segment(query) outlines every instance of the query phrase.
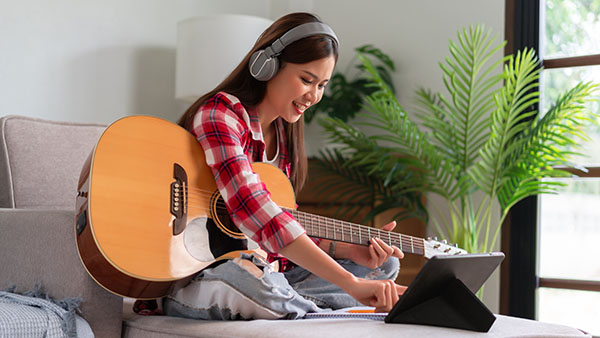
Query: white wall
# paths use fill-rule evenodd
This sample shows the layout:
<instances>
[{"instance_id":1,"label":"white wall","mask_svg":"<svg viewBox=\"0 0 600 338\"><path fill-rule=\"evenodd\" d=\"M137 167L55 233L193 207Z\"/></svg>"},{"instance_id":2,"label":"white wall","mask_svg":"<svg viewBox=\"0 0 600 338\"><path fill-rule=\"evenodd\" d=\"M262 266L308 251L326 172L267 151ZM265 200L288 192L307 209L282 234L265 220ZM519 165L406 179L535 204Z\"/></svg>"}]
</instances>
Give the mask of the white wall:
<instances>
[{"instance_id":1,"label":"white wall","mask_svg":"<svg viewBox=\"0 0 600 338\"><path fill-rule=\"evenodd\" d=\"M122 116L133 114L150 114L174 120L181 114L183 107L174 100L176 23L185 18L216 13L230 13L269 16L270 0L227 0L209 1L187 0L93 0L89 1L71 0L0 0L0 115L19 114L57 120L109 123Z\"/></svg>"},{"instance_id":2,"label":"white wall","mask_svg":"<svg viewBox=\"0 0 600 338\"><path fill-rule=\"evenodd\" d=\"M60 120L102 122L107 123L127 114L152 114L175 120L183 107L174 100L174 84L176 23L185 18L216 13L234 13L276 18L288 12L303 10L315 12L335 29L341 41L341 52L338 69L342 69L354 55L353 48L366 43L372 43L386 51L395 61L398 69L394 77L402 104L408 104L416 87L441 88L440 73L437 63L447 52L447 40L454 37L458 28L473 23L484 23L501 36L503 31L504 0L426 0L374 0L370 2L359 0L206 0L127 0L84 1L72 0L22 0L18 1L0 0L0 115L17 114ZM317 151L318 143L311 150Z\"/></svg>"},{"instance_id":3,"label":"white wall","mask_svg":"<svg viewBox=\"0 0 600 338\"><path fill-rule=\"evenodd\" d=\"M448 39L454 39L459 28L474 24L483 23L502 39L504 30L504 0L370 0L167 0L52 0L0 0L0 115L19 114L56 120L69 121L109 123L125 115L146 113L175 121L186 107L174 99L176 24L180 20L201 15L227 13L255 15L274 19L290 11L312 11L333 27L341 41L341 53L337 68L342 70L354 55L353 48L370 42L388 53L396 63L397 69L394 79L401 104L410 110L415 89L422 86L438 91L443 89L438 63L447 55ZM315 154L324 143L320 129L315 124L307 130L308 154ZM498 308L498 280L496 276L486 288L486 302L495 312Z\"/></svg>"}]
</instances>

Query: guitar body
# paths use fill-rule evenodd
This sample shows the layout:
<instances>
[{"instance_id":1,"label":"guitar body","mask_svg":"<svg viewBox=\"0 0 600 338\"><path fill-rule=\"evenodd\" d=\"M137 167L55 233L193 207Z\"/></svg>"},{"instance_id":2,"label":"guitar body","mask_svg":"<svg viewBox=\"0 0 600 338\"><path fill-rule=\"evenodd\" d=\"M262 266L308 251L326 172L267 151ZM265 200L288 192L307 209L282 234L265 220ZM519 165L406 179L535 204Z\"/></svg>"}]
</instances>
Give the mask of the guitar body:
<instances>
[{"instance_id":1,"label":"guitar body","mask_svg":"<svg viewBox=\"0 0 600 338\"><path fill-rule=\"evenodd\" d=\"M162 119L146 116L132 116L121 119L107 128L83 167L78 188L76 224L77 244L81 259L89 274L104 288L121 296L145 299L162 297L178 286L187 282L198 272L220 259L226 258L237 252L247 250L247 240L231 222L218 193L212 172L206 164L203 150L195 138L183 128ZM270 191L272 199L281 207L295 208L295 199L292 187L284 173L273 166L257 163L252 167Z\"/></svg>"}]
</instances>

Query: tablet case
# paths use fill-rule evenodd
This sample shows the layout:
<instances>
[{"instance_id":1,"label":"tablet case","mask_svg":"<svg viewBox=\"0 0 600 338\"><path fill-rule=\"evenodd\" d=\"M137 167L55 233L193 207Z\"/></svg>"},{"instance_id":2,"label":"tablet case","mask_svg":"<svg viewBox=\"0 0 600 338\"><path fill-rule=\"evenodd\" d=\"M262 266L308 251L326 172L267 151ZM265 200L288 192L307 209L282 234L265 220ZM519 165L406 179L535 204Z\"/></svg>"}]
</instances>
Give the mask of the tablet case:
<instances>
[{"instance_id":1,"label":"tablet case","mask_svg":"<svg viewBox=\"0 0 600 338\"><path fill-rule=\"evenodd\" d=\"M483 332L488 332L497 317L479 300L475 294L504 258L504 253L490 253L488 254L473 254L450 256L435 256L427 262L395 306L385 319L385 323L394 323L415 324L455 328Z\"/></svg>"}]
</instances>

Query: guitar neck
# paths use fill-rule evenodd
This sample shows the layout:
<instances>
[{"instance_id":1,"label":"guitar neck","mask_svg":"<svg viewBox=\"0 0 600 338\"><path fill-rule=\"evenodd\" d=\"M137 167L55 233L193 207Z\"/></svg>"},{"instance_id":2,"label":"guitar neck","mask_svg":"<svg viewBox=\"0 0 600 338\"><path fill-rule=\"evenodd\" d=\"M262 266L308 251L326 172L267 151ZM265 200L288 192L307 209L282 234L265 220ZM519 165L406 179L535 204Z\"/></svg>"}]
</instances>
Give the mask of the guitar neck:
<instances>
[{"instance_id":1,"label":"guitar neck","mask_svg":"<svg viewBox=\"0 0 600 338\"><path fill-rule=\"evenodd\" d=\"M308 213L296 210L286 209L298 221L303 225L308 235L313 237L350 243L368 246L371 238L375 237L379 238L389 245L393 245L399 248L405 253L410 253L423 256L425 253L425 239L378 229L362 225Z\"/></svg>"}]
</instances>

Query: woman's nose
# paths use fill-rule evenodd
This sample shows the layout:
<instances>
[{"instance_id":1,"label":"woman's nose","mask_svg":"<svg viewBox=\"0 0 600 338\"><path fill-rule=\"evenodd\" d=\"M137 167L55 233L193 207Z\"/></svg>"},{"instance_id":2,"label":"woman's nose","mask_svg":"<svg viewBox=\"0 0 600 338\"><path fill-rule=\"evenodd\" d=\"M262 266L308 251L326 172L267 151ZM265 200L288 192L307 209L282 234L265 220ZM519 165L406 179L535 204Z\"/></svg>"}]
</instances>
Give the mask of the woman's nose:
<instances>
[{"instance_id":1,"label":"woman's nose","mask_svg":"<svg viewBox=\"0 0 600 338\"><path fill-rule=\"evenodd\" d=\"M311 89L309 89L305 95L306 98L309 102L313 104L317 101L318 95L318 89L315 87L311 87Z\"/></svg>"}]
</instances>

